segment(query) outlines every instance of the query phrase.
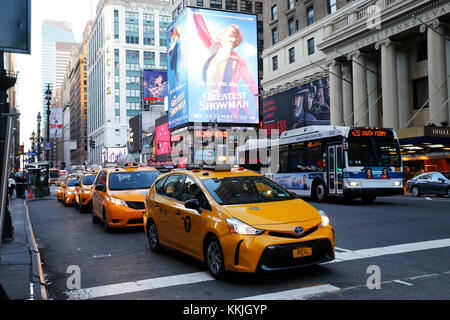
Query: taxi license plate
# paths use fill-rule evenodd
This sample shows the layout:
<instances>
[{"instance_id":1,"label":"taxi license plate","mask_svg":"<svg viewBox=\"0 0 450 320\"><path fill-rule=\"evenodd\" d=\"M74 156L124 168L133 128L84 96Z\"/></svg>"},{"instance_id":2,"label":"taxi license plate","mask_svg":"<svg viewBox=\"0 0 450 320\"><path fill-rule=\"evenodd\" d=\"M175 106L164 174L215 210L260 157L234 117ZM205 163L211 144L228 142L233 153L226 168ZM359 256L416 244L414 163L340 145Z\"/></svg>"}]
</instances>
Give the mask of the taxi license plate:
<instances>
[{"instance_id":1,"label":"taxi license plate","mask_svg":"<svg viewBox=\"0 0 450 320\"><path fill-rule=\"evenodd\" d=\"M312 248L310 247L302 247L294 249L293 250L293 258L297 258L311 256L312 254Z\"/></svg>"}]
</instances>

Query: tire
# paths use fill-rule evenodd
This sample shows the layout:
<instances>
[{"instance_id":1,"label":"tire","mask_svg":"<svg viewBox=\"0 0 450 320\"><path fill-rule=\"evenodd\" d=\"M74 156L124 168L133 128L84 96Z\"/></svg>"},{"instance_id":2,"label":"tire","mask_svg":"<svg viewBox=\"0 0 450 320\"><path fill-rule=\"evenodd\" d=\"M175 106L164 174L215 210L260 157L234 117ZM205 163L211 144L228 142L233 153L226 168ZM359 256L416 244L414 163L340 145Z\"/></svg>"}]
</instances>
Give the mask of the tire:
<instances>
[{"instance_id":1,"label":"tire","mask_svg":"<svg viewBox=\"0 0 450 320\"><path fill-rule=\"evenodd\" d=\"M157 253L161 253L164 249L164 247L160 245L159 240L159 238L157 230L155 223L151 220L150 219L147 231L147 237L150 248L152 252Z\"/></svg>"},{"instance_id":2,"label":"tire","mask_svg":"<svg viewBox=\"0 0 450 320\"><path fill-rule=\"evenodd\" d=\"M450 188L448 188L447 191L447 195L450 199Z\"/></svg>"},{"instance_id":3,"label":"tire","mask_svg":"<svg viewBox=\"0 0 450 320\"><path fill-rule=\"evenodd\" d=\"M375 201L376 197L377 196L367 195L363 195L365 196L361 196L361 200L366 203L373 203Z\"/></svg>"},{"instance_id":4,"label":"tire","mask_svg":"<svg viewBox=\"0 0 450 320\"><path fill-rule=\"evenodd\" d=\"M100 222L100 219L95 215L93 211L92 212L92 220L93 224L96 224Z\"/></svg>"},{"instance_id":5,"label":"tire","mask_svg":"<svg viewBox=\"0 0 450 320\"><path fill-rule=\"evenodd\" d=\"M225 271L223 254L219 240L215 237L211 237L206 244L205 249L205 261L207 266L210 273L214 278L219 280L224 279L226 275L226 271Z\"/></svg>"},{"instance_id":6,"label":"tire","mask_svg":"<svg viewBox=\"0 0 450 320\"><path fill-rule=\"evenodd\" d=\"M413 197L419 197L420 195L420 191L418 187L416 186L415 186L411 189L411 193Z\"/></svg>"},{"instance_id":7,"label":"tire","mask_svg":"<svg viewBox=\"0 0 450 320\"><path fill-rule=\"evenodd\" d=\"M103 226L106 233L110 233L112 230L108 223L106 213L104 208L103 210Z\"/></svg>"},{"instance_id":8,"label":"tire","mask_svg":"<svg viewBox=\"0 0 450 320\"><path fill-rule=\"evenodd\" d=\"M78 207L80 213L84 213L86 209L85 210L85 205L84 207L81 203Z\"/></svg>"},{"instance_id":9,"label":"tire","mask_svg":"<svg viewBox=\"0 0 450 320\"><path fill-rule=\"evenodd\" d=\"M313 184L312 197L315 201L322 202L323 202L326 200L327 196L327 191L325 186L323 182L320 181Z\"/></svg>"}]
</instances>

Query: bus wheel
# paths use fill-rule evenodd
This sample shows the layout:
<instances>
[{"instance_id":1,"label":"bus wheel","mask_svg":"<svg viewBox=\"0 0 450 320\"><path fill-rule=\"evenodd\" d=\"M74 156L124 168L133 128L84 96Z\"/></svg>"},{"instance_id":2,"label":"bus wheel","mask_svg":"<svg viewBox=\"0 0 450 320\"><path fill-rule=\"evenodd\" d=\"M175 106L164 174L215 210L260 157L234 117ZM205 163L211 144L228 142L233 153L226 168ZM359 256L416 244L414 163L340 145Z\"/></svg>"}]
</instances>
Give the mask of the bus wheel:
<instances>
[{"instance_id":1,"label":"bus wheel","mask_svg":"<svg viewBox=\"0 0 450 320\"><path fill-rule=\"evenodd\" d=\"M361 196L362 201L366 203L371 203L375 201L376 197L377 196L369 195L363 195L365 196Z\"/></svg>"},{"instance_id":2,"label":"bus wheel","mask_svg":"<svg viewBox=\"0 0 450 320\"><path fill-rule=\"evenodd\" d=\"M325 186L321 181L317 182L313 185L313 187L312 196L314 200L321 202L325 201L327 194Z\"/></svg>"}]
</instances>

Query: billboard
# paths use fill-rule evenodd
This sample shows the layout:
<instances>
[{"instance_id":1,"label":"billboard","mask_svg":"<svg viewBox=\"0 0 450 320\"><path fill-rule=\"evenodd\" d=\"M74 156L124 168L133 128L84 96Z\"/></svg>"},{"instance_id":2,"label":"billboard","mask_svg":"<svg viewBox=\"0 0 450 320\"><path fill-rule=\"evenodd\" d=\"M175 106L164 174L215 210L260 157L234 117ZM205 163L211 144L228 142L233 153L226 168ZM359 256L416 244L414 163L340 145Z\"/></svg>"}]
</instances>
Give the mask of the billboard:
<instances>
[{"instance_id":1,"label":"billboard","mask_svg":"<svg viewBox=\"0 0 450 320\"><path fill-rule=\"evenodd\" d=\"M144 94L143 99L152 103L157 104L164 104L164 100L168 93L168 86L167 71L148 69L143 69L143 92Z\"/></svg>"},{"instance_id":2,"label":"billboard","mask_svg":"<svg viewBox=\"0 0 450 320\"><path fill-rule=\"evenodd\" d=\"M259 123L258 85L257 17L255 15L187 7L168 28L168 36L169 128L171 129L195 122L216 122L220 124L237 125L254 125Z\"/></svg>"},{"instance_id":3,"label":"billboard","mask_svg":"<svg viewBox=\"0 0 450 320\"><path fill-rule=\"evenodd\" d=\"M50 138L55 139L59 139L63 137L62 126L63 128L63 116L62 109L58 108L52 108L51 107L50 112L51 110L49 123L50 127Z\"/></svg>"},{"instance_id":4,"label":"billboard","mask_svg":"<svg viewBox=\"0 0 450 320\"><path fill-rule=\"evenodd\" d=\"M163 161L167 160L170 152L171 140L171 135L169 130L168 119L167 115L166 115L156 120L155 125L155 153L157 161Z\"/></svg>"},{"instance_id":5,"label":"billboard","mask_svg":"<svg viewBox=\"0 0 450 320\"><path fill-rule=\"evenodd\" d=\"M127 147L118 147L110 148L112 147L108 148L103 148L102 152L103 158L103 163L117 163L122 155L126 155L128 154L127 149Z\"/></svg>"},{"instance_id":6,"label":"billboard","mask_svg":"<svg viewBox=\"0 0 450 320\"><path fill-rule=\"evenodd\" d=\"M329 81L329 77L326 77L304 84L267 98L263 100L263 129L277 129L281 132L310 125L330 125L330 104Z\"/></svg>"}]
</instances>

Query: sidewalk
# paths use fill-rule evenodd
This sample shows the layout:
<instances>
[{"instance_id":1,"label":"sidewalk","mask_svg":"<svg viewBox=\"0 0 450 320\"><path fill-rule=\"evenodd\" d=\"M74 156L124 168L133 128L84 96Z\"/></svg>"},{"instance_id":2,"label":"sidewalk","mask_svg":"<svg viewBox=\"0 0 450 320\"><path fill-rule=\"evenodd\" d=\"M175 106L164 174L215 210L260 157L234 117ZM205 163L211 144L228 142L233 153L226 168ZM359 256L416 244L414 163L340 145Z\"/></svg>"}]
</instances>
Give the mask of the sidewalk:
<instances>
[{"instance_id":1,"label":"sidewalk","mask_svg":"<svg viewBox=\"0 0 450 320\"><path fill-rule=\"evenodd\" d=\"M14 195L11 200L10 207L12 223L14 228L14 239L9 242L3 242L0 250L0 284L8 297L2 297L1 287L0 289L0 297L13 300L47 300L47 294L45 286L45 281L42 269L40 257L33 233L26 203L27 199L16 198Z\"/></svg>"}]
</instances>

